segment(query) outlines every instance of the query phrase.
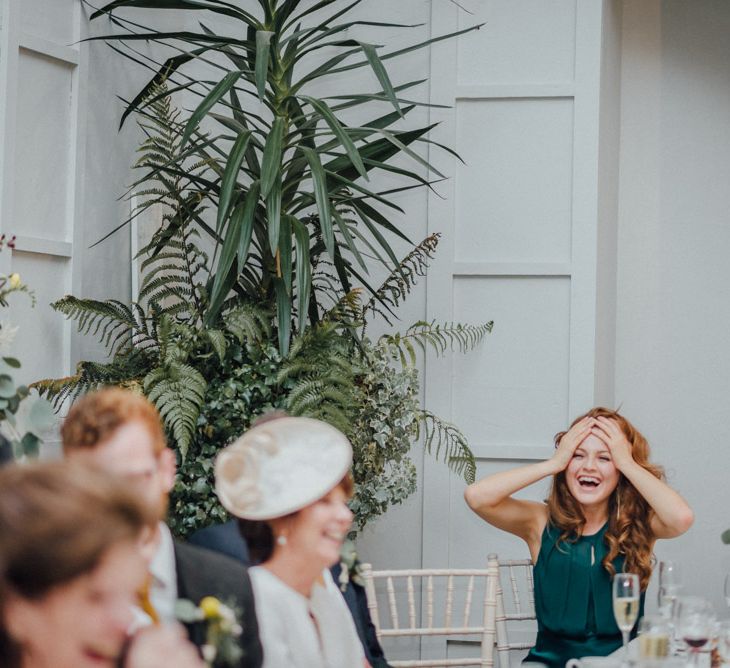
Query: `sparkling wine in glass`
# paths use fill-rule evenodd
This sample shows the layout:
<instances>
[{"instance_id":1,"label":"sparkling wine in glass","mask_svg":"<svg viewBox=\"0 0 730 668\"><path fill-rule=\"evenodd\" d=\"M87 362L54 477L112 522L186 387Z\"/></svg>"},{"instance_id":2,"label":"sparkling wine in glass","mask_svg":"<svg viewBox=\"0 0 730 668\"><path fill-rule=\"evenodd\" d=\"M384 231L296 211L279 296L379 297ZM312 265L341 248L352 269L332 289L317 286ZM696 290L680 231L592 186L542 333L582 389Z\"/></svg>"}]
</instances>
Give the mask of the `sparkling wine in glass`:
<instances>
[{"instance_id":1,"label":"sparkling wine in glass","mask_svg":"<svg viewBox=\"0 0 730 668\"><path fill-rule=\"evenodd\" d=\"M617 573L613 580L613 609L616 622L622 633L623 645L624 649L623 654L624 663L628 663L628 649L629 635L635 624L638 616L640 604L640 583L637 575L628 573Z\"/></svg>"},{"instance_id":2,"label":"sparkling wine in glass","mask_svg":"<svg viewBox=\"0 0 730 668\"><path fill-rule=\"evenodd\" d=\"M669 656L670 637L670 624L664 617L645 615L640 619L638 627L639 655L642 660L653 660L665 658Z\"/></svg>"}]
</instances>

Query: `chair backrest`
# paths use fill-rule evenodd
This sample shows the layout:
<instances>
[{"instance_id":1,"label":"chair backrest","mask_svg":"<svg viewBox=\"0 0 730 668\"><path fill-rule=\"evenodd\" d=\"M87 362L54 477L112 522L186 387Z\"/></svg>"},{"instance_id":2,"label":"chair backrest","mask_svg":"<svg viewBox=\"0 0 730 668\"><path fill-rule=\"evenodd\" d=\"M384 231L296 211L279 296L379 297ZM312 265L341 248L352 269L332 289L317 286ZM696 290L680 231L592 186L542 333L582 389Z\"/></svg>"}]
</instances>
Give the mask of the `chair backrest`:
<instances>
[{"instance_id":1,"label":"chair backrest","mask_svg":"<svg viewBox=\"0 0 730 668\"><path fill-rule=\"evenodd\" d=\"M529 650L534 644L536 626L533 622L536 618L534 598L533 566L531 560L499 560L496 554L489 554L488 565L499 570L499 578L497 590L496 637L500 668L508 668L510 664L510 650Z\"/></svg>"},{"instance_id":2,"label":"chair backrest","mask_svg":"<svg viewBox=\"0 0 730 668\"><path fill-rule=\"evenodd\" d=\"M372 570L371 564L362 564L369 609L379 640L397 637L431 638L435 637L478 638L481 648L480 657L450 659L444 657L398 661L388 659L393 668L419 667L472 666L494 667L494 647L496 643L497 593L499 582L499 570L496 560L484 569L448 569ZM379 593L382 598L380 607L378 598Z\"/></svg>"},{"instance_id":3,"label":"chair backrest","mask_svg":"<svg viewBox=\"0 0 730 668\"><path fill-rule=\"evenodd\" d=\"M480 657L451 659L419 659L388 662L395 668L417 667L476 666L491 668L495 665L494 651L496 646L500 668L510 668L512 650L527 650L534 644L535 628L534 584L530 559L499 561L497 554L489 554L487 569L447 569L373 570L371 564L362 564L369 611L379 639L399 637L478 637L481 645ZM379 606L378 593L384 598Z\"/></svg>"}]
</instances>

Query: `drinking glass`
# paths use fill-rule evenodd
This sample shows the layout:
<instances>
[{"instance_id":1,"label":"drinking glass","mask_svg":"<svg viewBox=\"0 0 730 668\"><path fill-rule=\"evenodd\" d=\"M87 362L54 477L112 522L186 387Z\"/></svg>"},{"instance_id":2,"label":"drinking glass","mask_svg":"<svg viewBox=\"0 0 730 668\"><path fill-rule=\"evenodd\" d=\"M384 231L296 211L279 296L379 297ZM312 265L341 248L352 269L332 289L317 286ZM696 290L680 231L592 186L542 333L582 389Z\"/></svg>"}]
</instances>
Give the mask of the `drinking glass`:
<instances>
[{"instance_id":1,"label":"drinking glass","mask_svg":"<svg viewBox=\"0 0 730 668\"><path fill-rule=\"evenodd\" d=\"M660 589L659 606L659 614L667 623L669 627L670 649L670 654L674 653L681 644L682 650L684 646L679 639L676 630L676 623L678 616L678 605L682 592L682 585L667 584Z\"/></svg>"},{"instance_id":2,"label":"drinking glass","mask_svg":"<svg viewBox=\"0 0 730 668\"><path fill-rule=\"evenodd\" d=\"M661 609L662 603L662 599L664 592L667 587L676 587L680 586L680 575L679 566L676 562L668 560L663 560L659 562L658 573L659 573L658 588L658 603Z\"/></svg>"},{"instance_id":3,"label":"drinking glass","mask_svg":"<svg viewBox=\"0 0 730 668\"><path fill-rule=\"evenodd\" d=\"M698 655L700 651L708 642L713 634L715 622L711 607L706 600L696 597L686 597L680 599L677 623L677 631L679 636L686 644L692 655L692 665L697 668L699 659Z\"/></svg>"},{"instance_id":4,"label":"drinking glass","mask_svg":"<svg viewBox=\"0 0 730 668\"><path fill-rule=\"evenodd\" d=\"M675 616L675 609L677 601L681 594L682 590L681 585L675 584L668 584L661 587L659 591L659 612L662 617L668 620L672 620Z\"/></svg>"},{"instance_id":5,"label":"drinking glass","mask_svg":"<svg viewBox=\"0 0 730 668\"><path fill-rule=\"evenodd\" d=\"M726 620L718 623L717 630L717 649L722 663L726 664L730 663L730 621Z\"/></svg>"},{"instance_id":6,"label":"drinking glass","mask_svg":"<svg viewBox=\"0 0 730 668\"><path fill-rule=\"evenodd\" d=\"M624 573L617 573L613 580L613 609L616 622L622 633L623 645L623 662L628 665L628 645L630 633L637 619L640 605L640 588L639 579L636 574Z\"/></svg>"},{"instance_id":7,"label":"drinking glass","mask_svg":"<svg viewBox=\"0 0 730 668\"><path fill-rule=\"evenodd\" d=\"M664 618L660 616L651 616L645 615L640 619L638 628L639 650L639 655L642 660L653 660L666 658L669 654L670 638L670 629L669 622Z\"/></svg>"},{"instance_id":8,"label":"drinking glass","mask_svg":"<svg viewBox=\"0 0 730 668\"><path fill-rule=\"evenodd\" d=\"M726 605L730 608L730 573L725 575L724 584L724 594Z\"/></svg>"}]
</instances>

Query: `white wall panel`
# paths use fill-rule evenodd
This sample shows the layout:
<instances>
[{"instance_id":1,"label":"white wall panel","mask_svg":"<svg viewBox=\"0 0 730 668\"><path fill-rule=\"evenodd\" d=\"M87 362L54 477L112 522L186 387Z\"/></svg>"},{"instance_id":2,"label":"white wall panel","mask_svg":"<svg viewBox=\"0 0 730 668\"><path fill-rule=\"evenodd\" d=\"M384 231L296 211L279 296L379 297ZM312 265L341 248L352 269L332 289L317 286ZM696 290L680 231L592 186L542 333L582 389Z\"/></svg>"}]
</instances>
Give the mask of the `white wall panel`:
<instances>
[{"instance_id":1,"label":"white wall panel","mask_svg":"<svg viewBox=\"0 0 730 668\"><path fill-rule=\"evenodd\" d=\"M449 555L449 566L457 568L475 567L485 562L488 553L496 553L507 558L529 558L529 553L524 542L517 537L490 526L471 512L455 513L449 525L447 545L452 546ZM477 475L481 477L509 469L519 465L525 461L513 459L507 459L500 461L478 460ZM517 495L519 498L539 501L544 500L548 492L548 485L543 482L533 486ZM455 484L451 491L449 502L456 508L464 504L462 495L465 484ZM544 457L549 456L552 448L549 444L543 447Z\"/></svg>"},{"instance_id":2,"label":"white wall panel","mask_svg":"<svg viewBox=\"0 0 730 668\"><path fill-rule=\"evenodd\" d=\"M6 314L2 314L11 324L19 327L16 337L11 349L13 354L21 360L22 366L19 372L19 380L29 382L45 377L59 377L67 373L67 358L64 328L59 325L59 315L47 305L61 297L69 290L68 260L35 253L27 253L16 251L12 257L12 271L19 273L25 282L31 285L38 301L34 309L30 301L24 294L12 295L12 309Z\"/></svg>"},{"instance_id":3,"label":"white wall panel","mask_svg":"<svg viewBox=\"0 0 730 668\"><path fill-rule=\"evenodd\" d=\"M80 3L70 0L8 0L3 3L0 77L0 232L17 236L15 251L4 253L0 263L0 274L15 270L36 294L37 303L34 309L22 295L13 295L10 310L1 315L20 329L12 351L21 361L20 379L29 382L40 378L67 375L70 371L69 327L62 316L50 309L50 303L71 291L72 281L76 210L81 191L79 184L83 167L78 158L79 120L80 53L77 45Z\"/></svg>"},{"instance_id":4,"label":"white wall panel","mask_svg":"<svg viewBox=\"0 0 730 668\"><path fill-rule=\"evenodd\" d=\"M456 148L466 164L457 166L455 192L455 253L457 261L507 262L565 262L570 260L571 248L572 175L573 161L573 100L559 98L529 99L459 100L455 111L457 120Z\"/></svg>"},{"instance_id":5,"label":"white wall panel","mask_svg":"<svg viewBox=\"0 0 730 668\"><path fill-rule=\"evenodd\" d=\"M487 449L501 448L505 456L518 454L519 448L539 446L550 441L551 436L568 418L569 340L570 312L570 280L566 277L486 277L482 278L455 278L453 286L453 308L463 319L482 320L493 317L497 324L484 345L468 355L454 355L451 387L453 407L451 419L464 430L477 457Z\"/></svg>"},{"instance_id":6,"label":"white wall panel","mask_svg":"<svg viewBox=\"0 0 730 668\"><path fill-rule=\"evenodd\" d=\"M21 48L19 62L14 161L14 220L8 227L23 234L57 240L70 239L72 223L68 218L69 179L74 179L74 174L68 169L72 148L73 81L74 69L71 65Z\"/></svg>"},{"instance_id":7,"label":"white wall panel","mask_svg":"<svg viewBox=\"0 0 730 668\"><path fill-rule=\"evenodd\" d=\"M460 40L458 47L458 67L456 73L459 84L492 83L540 83L572 80L574 75L576 13L575 0L482 0L468 5L469 13L463 11L459 16L459 26L463 28L476 23L483 23L478 39Z\"/></svg>"},{"instance_id":8,"label":"white wall panel","mask_svg":"<svg viewBox=\"0 0 730 668\"><path fill-rule=\"evenodd\" d=\"M77 6L80 0L25 0L20 3L21 25L23 31L34 36L61 44L68 45L75 41L77 32L78 19Z\"/></svg>"}]
</instances>

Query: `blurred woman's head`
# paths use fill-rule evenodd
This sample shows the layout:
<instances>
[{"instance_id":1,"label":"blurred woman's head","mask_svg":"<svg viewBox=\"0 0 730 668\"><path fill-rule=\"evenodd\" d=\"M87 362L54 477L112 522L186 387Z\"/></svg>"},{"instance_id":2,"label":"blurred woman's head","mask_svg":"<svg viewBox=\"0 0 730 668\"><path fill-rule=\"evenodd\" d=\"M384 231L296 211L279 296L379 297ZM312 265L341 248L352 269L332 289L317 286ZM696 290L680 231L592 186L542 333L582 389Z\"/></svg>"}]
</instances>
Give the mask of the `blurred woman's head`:
<instances>
[{"instance_id":1,"label":"blurred woman's head","mask_svg":"<svg viewBox=\"0 0 730 668\"><path fill-rule=\"evenodd\" d=\"M240 526L252 557L255 561L267 561L279 553L297 556L323 568L338 562L340 549L352 523L352 514L347 505L354 486L349 471L352 460L352 448L346 437L335 428L323 422L307 418L279 417L258 424L222 452L216 463L216 490L223 506L240 520Z\"/></svg>"},{"instance_id":2,"label":"blurred woman's head","mask_svg":"<svg viewBox=\"0 0 730 668\"><path fill-rule=\"evenodd\" d=\"M137 544L141 533L154 520L140 503L118 482L101 474L61 462L11 466L0 471L0 665L7 668L76 668L114 666L126 638L137 591L147 571Z\"/></svg>"},{"instance_id":3,"label":"blurred woman's head","mask_svg":"<svg viewBox=\"0 0 730 668\"><path fill-rule=\"evenodd\" d=\"M592 434L577 448L572 461L565 470L555 475L548 499L548 508L551 523L561 529L563 539L580 534L585 523L584 508L593 502L606 504L608 526L605 536L609 551L603 563L606 568L612 575L615 569L611 563L620 553L626 557L625 570L639 574L644 589L650 577L653 546L655 541L650 524L652 513L651 507L630 481L617 471L604 443ZM597 407L574 419L572 426L585 417L603 417L614 421L622 431L631 447L631 453L635 462L658 478L663 479L663 469L649 462L650 450L647 440L627 419L614 410ZM595 458L595 471L598 485L580 485L577 480L582 462L581 458ZM556 433L555 440L556 446L567 432Z\"/></svg>"}]
</instances>

